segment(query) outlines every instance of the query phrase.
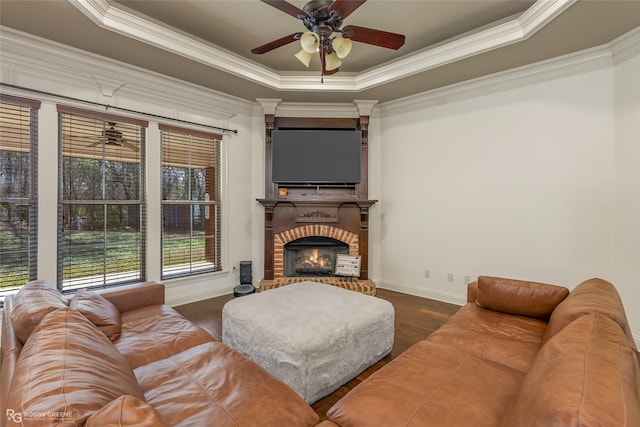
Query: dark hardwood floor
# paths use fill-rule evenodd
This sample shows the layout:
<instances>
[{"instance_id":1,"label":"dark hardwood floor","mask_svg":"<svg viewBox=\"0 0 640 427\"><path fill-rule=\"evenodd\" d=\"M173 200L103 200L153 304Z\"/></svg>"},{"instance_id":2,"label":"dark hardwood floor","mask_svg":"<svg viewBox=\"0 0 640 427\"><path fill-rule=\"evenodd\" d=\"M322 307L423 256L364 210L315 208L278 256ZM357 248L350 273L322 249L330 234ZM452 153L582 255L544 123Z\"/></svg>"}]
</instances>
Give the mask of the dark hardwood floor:
<instances>
[{"instance_id":1,"label":"dark hardwood floor","mask_svg":"<svg viewBox=\"0 0 640 427\"><path fill-rule=\"evenodd\" d=\"M343 396L373 373L378 370L417 342L425 338L432 332L439 328L448 318L458 310L459 306L378 288L377 296L387 300L392 303L395 309L395 332L394 343L391 353L330 395L320 400L312 405L322 420L330 407ZM217 339L221 341L222 329L222 309L225 303L233 298L232 294L175 307L181 314L206 330Z\"/></svg>"}]
</instances>

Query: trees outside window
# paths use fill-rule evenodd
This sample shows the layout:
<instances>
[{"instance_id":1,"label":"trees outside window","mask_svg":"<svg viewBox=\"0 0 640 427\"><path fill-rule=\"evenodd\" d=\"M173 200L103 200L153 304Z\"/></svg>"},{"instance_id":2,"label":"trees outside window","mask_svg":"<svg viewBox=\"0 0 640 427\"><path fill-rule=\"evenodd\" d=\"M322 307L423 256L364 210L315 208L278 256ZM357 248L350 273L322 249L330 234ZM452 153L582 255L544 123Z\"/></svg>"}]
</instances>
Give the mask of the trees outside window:
<instances>
[{"instance_id":1,"label":"trees outside window","mask_svg":"<svg viewBox=\"0 0 640 427\"><path fill-rule=\"evenodd\" d=\"M60 169L59 184L59 236L58 281L63 290L85 287L112 285L146 280L145 263L145 236L146 212L144 179L145 175L145 132L146 122L59 106Z\"/></svg>"},{"instance_id":2,"label":"trees outside window","mask_svg":"<svg viewBox=\"0 0 640 427\"><path fill-rule=\"evenodd\" d=\"M36 278L37 270L37 127L40 102L1 94L0 99L0 296L7 291L15 289Z\"/></svg>"},{"instance_id":3,"label":"trees outside window","mask_svg":"<svg viewBox=\"0 0 640 427\"><path fill-rule=\"evenodd\" d=\"M221 233L219 173L220 135L201 132L161 124L162 158L162 277L166 278L221 270Z\"/></svg>"}]
</instances>

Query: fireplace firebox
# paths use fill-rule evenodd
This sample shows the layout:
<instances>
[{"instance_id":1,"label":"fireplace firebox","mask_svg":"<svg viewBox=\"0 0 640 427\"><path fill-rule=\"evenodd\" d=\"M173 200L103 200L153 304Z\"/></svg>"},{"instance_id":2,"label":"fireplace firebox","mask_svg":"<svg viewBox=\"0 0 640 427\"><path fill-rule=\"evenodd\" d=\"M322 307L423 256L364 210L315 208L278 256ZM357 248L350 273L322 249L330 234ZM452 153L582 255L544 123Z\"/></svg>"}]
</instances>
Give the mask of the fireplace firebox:
<instances>
[{"instance_id":1,"label":"fireplace firebox","mask_svg":"<svg viewBox=\"0 0 640 427\"><path fill-rule=\"evenodd\" d=\"M329 276L334 276L337 254L349 254L349 245L336 239L320 236L311 236L294 240L284 245L284 277Z\"/></svg>"}]
</instances>

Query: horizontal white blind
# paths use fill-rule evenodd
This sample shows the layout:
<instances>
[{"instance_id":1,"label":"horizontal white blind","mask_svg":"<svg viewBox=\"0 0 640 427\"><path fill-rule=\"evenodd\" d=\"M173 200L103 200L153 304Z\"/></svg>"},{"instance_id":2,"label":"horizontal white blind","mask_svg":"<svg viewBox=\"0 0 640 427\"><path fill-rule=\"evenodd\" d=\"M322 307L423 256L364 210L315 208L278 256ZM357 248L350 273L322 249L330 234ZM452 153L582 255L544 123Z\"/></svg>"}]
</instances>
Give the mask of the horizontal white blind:
<instances>
[{"instance_id":1,"label":"horizontal white blind","mask_svg":"<svg viewBox=\"0 0 640 427\"><path fill-rule=\"evenodd\" d=\"M120 284L145 280L145 225L146 219L145 192L145 127L126 118L79 110L72 110L59 106L60 165L59 224L58 282L66 289Z\"/></svg>"},{"instance_id":2,"label":"horizontal white blind","mask_svg":"<svg viewBox=\"0 0 640 427\"><path fill-rule=\"evenodd\" d=\"M162 277L165 278L216 271L221 270L221 246L220 163L220 135L194 131L161 124L162 139Z\"/></svg>"},{"instance_id":3,"label":"horizontal white blind","mask_svg":"<svg viewBox=\"0 0 640 427\"><path fill-rule=\"evenodd\" d=\"M1 94L0 101L0 296L7 291L15 289L36 278L37 274L37 170L38 112L40 102Z\"/></svg>"}]
</instances>

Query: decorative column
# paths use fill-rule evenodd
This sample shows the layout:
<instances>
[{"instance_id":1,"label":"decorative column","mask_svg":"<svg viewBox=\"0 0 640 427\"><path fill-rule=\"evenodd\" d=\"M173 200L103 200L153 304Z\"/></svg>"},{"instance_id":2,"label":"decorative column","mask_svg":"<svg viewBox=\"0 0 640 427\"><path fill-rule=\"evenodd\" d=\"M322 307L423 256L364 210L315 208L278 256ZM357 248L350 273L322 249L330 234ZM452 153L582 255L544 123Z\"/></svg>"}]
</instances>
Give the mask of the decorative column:
<instances>
[{"instance_id":1,"label":"decorative column","mask_svg":"<svg viewBox=\"0 0 640 427\"><path fill-rule=\"evenodd\" d=\"M369 119L371 111L378 101L376 100L354 100L354 105L357 107L359 116L359 129L362 135L362 156L361 181L357 189L358 198L362 200L368 199L368 137Z\"/></svg>"},{"instance_id":2,"label":"decorative column","mask_svg":"<svg viewBox=\"0 0 640 427\"><path fill-rule=\"evenodd\" d=\"M281 101L281 99L271 99L259 98L255 100L261 104L265 117L265 198L273 198L275 194L275 186L272 181L272 167L271 169L272 160L271 156L272 150L272 143L271 134L275 127L275 115L277 108Z\"/></svg>"},{"instance_id":3,"label":"decorative column","mask_svg":"<svg viewBox=\"0 0 640 427\"><path fill-rule=\"evenodd\" d=\"M275 187L272 181L272 170L271 166L272 162L271 156L272 150L272 144L271 133L275 126L275 114L281 99L270 99L258 98L257 100L260 104L263 110L265 117L265 197L268 199L273 199L275 194ZM276 203L263 203L265 211L264 259L264 279L273 279L274 271L273 242L274 240L273 225L273 214Z\"/></svg>"}]
</instances>

